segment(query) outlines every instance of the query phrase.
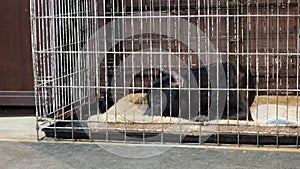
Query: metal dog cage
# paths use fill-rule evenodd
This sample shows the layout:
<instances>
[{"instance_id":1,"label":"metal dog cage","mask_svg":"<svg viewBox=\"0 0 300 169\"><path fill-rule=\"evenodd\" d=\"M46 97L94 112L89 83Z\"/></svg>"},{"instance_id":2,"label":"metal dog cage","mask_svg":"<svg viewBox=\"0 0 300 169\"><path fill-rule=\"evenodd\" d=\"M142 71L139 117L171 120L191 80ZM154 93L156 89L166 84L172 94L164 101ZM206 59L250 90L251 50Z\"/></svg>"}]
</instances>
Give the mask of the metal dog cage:
<instances>
[{"instance_id":1,"label":"metal dog cage","mask_svg":"<svg viewBox=\"0 0 300 169\"><path fill-rule=\"evenodd\" d=\"M96 0L31 0L31 14L32 46L35 90L38 139L47 138L82 140L136 142L142 143L153 142L165 143L174 142L190 142L198 144L243 144L288 146L299 147L299 114L298 110L299 90L299 43L300 33L299 18L300 4L299 0L270 0L264 1L242 0L217 1L213 0ZM165 108L162 100L168 100L164 95L166 89L170 91L188 92L185 104L190 105L187 113L190 114L193 104L201 104L201 95L192 95L192 91L208 91L208 114L223 101L225 105L231 104L229 91L233 92L239 97L235 102L239 111L240 96L244 95L248 103L251 91L255 96L254 101L246 110L248 114L246 119L219 119L200 121L173 117L145 116L144 113L153 99L148 93L156 91L160 95L161 112ZM153 87L154 83L175 72L180 73L198 68L206 67L209 81L215 77L211 72L222 72L219 68L214 69L209 65L222 62L227 64L227 69L231 63L235 70L232 88L219 86L231 83L228 69L222 74L224 78L218 73L215 81L211 81L206 88L192 83L193 78L187 78L188 86L173 88ZM250 87L250 80L240 81L241 76L252 78L254 87ZM212 100L215 95L222 95L222 91L227 91L223 97ZM171 94L169 100L171 107L176 105ZM244 67L244 74L241 74L240 64ZM180 103L180 114L185 105ZM239 88L243 82L246 88Z\"/></svg>"}]
</instances>

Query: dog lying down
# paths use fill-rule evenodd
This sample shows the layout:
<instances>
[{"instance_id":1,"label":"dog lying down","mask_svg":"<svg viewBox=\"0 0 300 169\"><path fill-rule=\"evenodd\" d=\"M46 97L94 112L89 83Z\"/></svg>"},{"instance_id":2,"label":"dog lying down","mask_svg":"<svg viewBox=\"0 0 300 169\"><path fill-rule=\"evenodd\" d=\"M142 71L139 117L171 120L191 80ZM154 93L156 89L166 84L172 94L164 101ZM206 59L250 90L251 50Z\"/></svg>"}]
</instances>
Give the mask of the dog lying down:
<instances>
[{"instance_id":1,"label":"dog lying down","mask_svg":"<svg viewBox=\"0 0 300 169\"><path fill-rule=\"evenodd\" d=\"M187 129L192 131L191 126L198 127L199 129L199 124L189 120L181 118L173 117L149 116L144 115L144 113L147 109L148 106L147 101L147 94L139 93L135 94L130 94L122 98L113 106L105 113L98 115L94 115L89 117L88 122L89 127L96 132L100 128L106 128L108 123L108 127L116 128L127 128L131 126L133 128L139 128L144 130L150 128L153 130L161 130L162 125L160 124L165 124L165 127L172 124L173 127L169 128L171 131L174 127L178 128L180 124L180 129L182 129L182 126L186 125ZM230 120L215 120L202 123L204 125L213 124L238 125L260 125L264 126L277 124L282 125L296 125L297 123L296 115L298 111L296 106L292 106L269 104L270 105L264 104L263 105L253 106L251 108L251 113L254 121ZM288 110L289 118L285 118ZM298 121L300 122L300 109ZM276 114L279 116L276 119ZM187 125L185 124L193 124L191 125Z\"/></svg>"}]
</instances>

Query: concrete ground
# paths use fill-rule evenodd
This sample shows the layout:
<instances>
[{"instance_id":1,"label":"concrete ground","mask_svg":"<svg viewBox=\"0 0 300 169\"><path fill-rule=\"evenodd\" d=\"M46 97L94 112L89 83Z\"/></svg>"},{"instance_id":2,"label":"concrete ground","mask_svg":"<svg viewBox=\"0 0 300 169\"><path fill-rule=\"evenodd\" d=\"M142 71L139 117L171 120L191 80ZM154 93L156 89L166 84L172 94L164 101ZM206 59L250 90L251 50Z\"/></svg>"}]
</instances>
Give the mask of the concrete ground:
<instances>
[{"instance_id":1,"label":"concrete ground","mask_svg":"<svg viewBox=\"0 0 300 169\"><path fill-rule=\"evenodd\" d=\"M26 169L45 168L49 169L54 168L116 168L146 168L212 168L268 168L272 169L277 168L300 168L300 150L294 149L259 148L215 147L211 147L203 146L199 147L181 146L172 147L168 146L120 144L112 143L102 143L98 144L94 143L45 141L40 142L36 141L35 122L35 117L4 117L0 119L0 168L17 169L21 168Z\"/></svg>"},{"instance_id":2,"label":"concrete ground","mask_svg":"<svg viewBox=\"0 0 300 169\"><path fill-rule=\"evenodd\" d=\"M0 117L0 138L36 138L36 118L31 116L27 117Z\"/></svg>"}]
</instances>

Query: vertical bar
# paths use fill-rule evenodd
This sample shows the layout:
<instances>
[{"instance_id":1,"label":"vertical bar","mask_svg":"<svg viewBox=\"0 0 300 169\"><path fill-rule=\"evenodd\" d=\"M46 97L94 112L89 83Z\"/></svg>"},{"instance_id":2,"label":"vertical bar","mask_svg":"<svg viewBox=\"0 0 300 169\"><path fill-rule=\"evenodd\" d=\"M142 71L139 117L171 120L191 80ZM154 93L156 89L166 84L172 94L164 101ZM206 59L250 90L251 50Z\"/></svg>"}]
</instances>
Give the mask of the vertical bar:
<instances>
[{"instance_id":1,"label":"vertical bar","mask_svg":"<svg viewBox=\"0 0 300 169\"><path fill-rule=\"evenodd\" d=\"M35 0L30 0L30 15L31 33L31 38L32 50L31 48L32 53L33 71L34 83L33 81L34 87L35 102L36 118L36 123L35 125L36 129L37 139L39 142L40 138L39 131L40 128L39 123L38 123L41 116L41 110L39 105L40 96L38 93L38 66L37 41L37 18L36 20L37 15L37 11L36 10L37 6L37 1Z\"/></svg>"},{"instance_id":2,"label":"vertical bar","mask_svg":"<svg viewBox=\"0 0 300 169\"><path fill-rule=\"evenodd\" d=\"M256 96L258 96L258 92L259 78L259 59L258 55L259 55L258 41L259 33L258 35L259 29L258 31L259 22L258 24L259 16L258 18L259 10L259 5L258 0L256 0L256 15L257 15L255 19L256 19L256 21L255 26L256 24L255 33L255 54L256 66L255 64L256 70ZM257 126L257 147L259 147L259 126ZM258 97L256 97L256 103L258 103ZM258 106L257 108L257 113L258 111Z\"/></svg>"},{"instance_id":3,"label":"vertical bar","mask_svg":"<svg viewBox=\"0 0 300 169\"><path fill-rule=\"evenodd\" d=\"M168 69L170 76L172 71L171 58L171 52L172 48L171 46L171 42L170 37L171 39L170 33L171 29L170 25L171 26L170 20L171 12L171 5L170 0L168 0L168 10L167 27L167 33L168 49L168 55L167 53L168 61ZM172 106L172 93L170 88L170 93L169 98L170 102L169 109L170 110L169 115L171 117L172 112L171 112L173 104ZM171 77L169 80L169 84L171 84Z\"/></svg>"},{"instance_id":4,"label":"vertical bar","mask_svg":"<svg viewBox=\"0 0 300 169\"><path fill-rule=\"evenodd\" d=\"M237 135L237 146L240 146L240 136L239 119L239 106L240 92L239 87L240 89L239 83L240 83L239 79L240 65L240 30L240 16L239 18L240 10L240 1L238 0L236 3L236 21L235 26L236 36L235 34L236 42L236 48L235 57L236 61L235 66L236 64L236 69L237 89L236 93L237 95L236 107L237 113L237 130L238 128Z\"/></svg>"},{"instance_id":5,"label":"vertical bar","mask_svg":"<svg viewBox=\"0 0 300 169\"><path fill-rule=\"evenodd\" d=\"M137 20L136 16L134 16L134 11L135 13L134 9L133 0L131 0L131 12L132 10L131 17L131 27L132 43L132 51L131 64L131 68L127 68L132 70L131 71L131 72L135 72L134 66L135 68L135 61L134 63L135 58L139 56L140 55L135 55L135 48L134 48L136 43L141 43L139 42L142 38L141 35L137 35L137 36L141 36L136 38L135 35L135 26L139 26L138 25L134 25L135 22L136 24L135 20ZM131 73L131 76L132 82L135 82L135 77L134 73ZM133 87L133 89L135 89L135 85L136 84L132 83ZM124 92L124 97L126 94L124 90ZM139 22L141 20L140 18ZM125 83L124 86L126 86ZM126 107L126 106L127 105L123 106ZM127 75L127 70L126 73ZM135 40L136 39L138 40ZM125 118L125 115L124 116Z\"/></svg>"},{"instance_id":6,"label":"vertical bar","mask_svg":"<svg viewBox=\"0 0 300 169\"><path fill-rule=\"evenodd\" d=\"M220 92L220 88L219 83L220 75L219 71L220 72L219 68L221 65L219 60L217 62L217 78L216 83L217 81L217 85L216 88L217 86L216 92L217 90L217 111L216 109L217 113L217 145L220 145L220 137L219 120L220 114L218 113L221 113L219 109L219 102ZM218 43L219 38L218 34L219 30L218 31L219 17L219 11L218 2L217 0L216 5L217 7L215 12L216 14L216 19L215 17L216 21L216 50L218 56L219 54L219 48ZM219 56L217 57L219 58ZM222 68L223 70L223 67Z\"/></svg>"},{"instance_id":7,"label":"vertical bar","mask_svg":"<svg viewBox=\"0 0 300 169\"><path fill-rule=\"evenodd\" d=\"M290 59L289 55L290 51L289 53L289 29L290 19L289 21L290 15L290 5L288 1L287 4L287 9L286 26L286 55L287 53L286 58L286 91L287 89L286 94L286 104L287 102L286 107L286 118L287 122L289 119L287 118L289 118L288 114L289 110L289 91L288 93L289 87L289 57Z\"/></svg>"},{"instance_id":8,"label":"vertical bar","mask_svg":"<svg viewBox=\"0 0 300 169\"><path fill-rule=\"evenodd\" d=\"M77 49L79 54L79 51L81 51L82 45L80 44L85 43L87 47L87 51L90 53L86 56L88 56L87 61L88 64L86 66L90 68L87 71L87 84L85 84L87 90L88 112L88 117L92 116L91 115L91 107L93 102L92 102L91 98L94 97L93 92L91 91L96 91L93 89L94 85L92 82L94 81L94 74L95 76L94 67L96 62L94 56L92 52L92 47L90 47L90 44L88 39L92 33L91 26L90 21L91 23L91 18L89 18L91 12L89 7L90 7L91 0L83 1L84 4L85 2L85 10L82 12L83 14L82 18L83 26L85 22L85 27L82 29L87 32L80 32L84 34L83 39L82 39L78 42L80 45L80 48ZM79 120L83 120L83 116L82 118L81 116Z\"/></svg>"},{"instance_id":9,"label":"vertical bar","mask_svg":"<svg viewBox=\"0 0 300 169\"><path fill-rule=\"evenodd\" d=\"M187 62L188 66L188 79L189 80L186 80L190 82L191 80L190 78L191 74L189 70L191 70L191 53L190 55L191 48L190 50L191 42L191 34L190 30L191 28L190 24L191 20L190 11L190 1L188 0L187 2L187 6L188 12L187 10L188 14L187 12L188 16L187 15L188 24L188 38L187 36L188 44L188 53L187 51L188 55L187 57L188 64ZM191 119L192 119L191 114L191 106L190 102L191 98L191 92L190 87L191 89L190 83L188 83L188 101L189 99L188 106L188 118Z\"/></svg>"},{"instance_id":10,"label":"vertical bar","mask_svg":"<svg viewBox=\"0 0 300 169\"><path fill-rule=\"evenodd\" d=\"M247 15L246 22L246 47L247 59L246 64L247 62L247 78L248 76L247 81L247 101L249 104L248 96L249 98L249 82L248 78L253 78L251 77L250 76L250 64L249 59L250 61L251 55L248 53L250 53L250 49L249 45L251 40L250 37L250 33L249 33L251 29L251 19L250 17L249 2L250 4L249 0L245 3L247 3L247 7L246 11ZM256 117L258 117L257 114ZM248 111L250 111L249 109ZM248 115L248 112L247 113Z\"/></svg>"},{"instance_id":11,"label":"vertical bar","mask_svg":"<svg viewBox=\"0 0 300 169\"><path fill-rule=\"evenodd\" d=\"M159 48L160 50L163 49L162 46L162 23L163 25L162 20L162 0L159 0ZM160 143L163 144L164 134L163 127L163 123L161 123L161 139ZM160 70L163 70L164 65L163 65L161 61L163 60L162 57L163 57L161 51L159 55L160 61ZM162 115L163 111L162 107L162 101L160 107L161 118L162 120ZM162 98L163 94L162 89L159 90L160 92L160 100L162 100ZM162 82L162 74L160 74L160 81ZM162 84L161 82L160 84L160 89L161 87L162 88Z\"/></svg>"},{"instance_id":12,"label":"vertical bar","mask_svg":"<svg viewBox=\"0 0 300 169\"><path fill-rule=\"evenodd\" d=\"M237 36L238 36L236 31L237 17L237 10L238 0L229 0L228 4L229 10L228 8L229 16L229 23L228 27L229 33L229 53L230 51L229 59L230 63L234 64L235 66L236 62L236 58L234 53L236 53L237 49L236 43L237 41Z\"/></svg>"},{"instance_id":13,"label":"vertical bar","mask_svg":"<svg viewBox=\"0 0 300 169\"><path fill-rule=\"evenodd\" d=\"M230 55L232 49L231 48L230 40L231 30L230 28L232 25L231 13L229 1L226 1L226 16L227 14L226 21L226 40L227 44L226 47L226 56L227 70L229 70L229 64L231 59L230 58L232 57L231 54ZM228 71L226 72L225 72L227 77L226 80L227 91L226 92L226 103L227 111L226 109L227 116L227 120L229 120L229 112L230 114L229 105L230 100L229 97L229 88L230 84L229 79L229 71Z\"/></svg>"},{"instance_id":14,"label":"vertical bar","mask_svg":"<svg viewBox=\"0 0 300 169\"><path fill-rule=\"evenodd\" d=\"M209 54L210 48L210 35L211 37L210 32L210 23L211 25L210 20L211 18L209 17L210 13L210 5L209 0L207 0L206 4L205 5L206 11L206 15L209 16L205 19L207 20L206 25L206 35L207 39L206 40L207 47L205 51L206 51L205 54L206 59L207 63L205 64L208 64L207 68L208 68L207 72L212 72L210 70L210 63L211 65L210 60ZM209 91L208 93L208 119L211 119L211 108L210 110L211 102L211 95ZM208 81L211 81L211 77L210 73L208 73ZM210 82L208 85L208 89L206 90L210 90L211 88Z\"/></svg>"},{"instance_id":15,"label":"vertical bar","mask_svg":"<svg viewBox=\"0 0 300 169\"><path fill-rule=\"evenodd\" d=\"M269 74L270 74L269 70L270 64L269 65L270 59L270 29L271 29L270 26L270 17L269 0L267 0L267 15L266 19L267 25L266 31L267 29L267 39L266 46L267 50L266 51L267 53L266 58L267 56L266 63L267 74L266 77L266 93L267 97L266 100L266 104L269 105L269 78L270 78ZM267 114L267 121L270 119L268 119L269 117L269 112L268 105L266 110ZM257 112L257 116L258 118L258 114Z\"/></svg>"},{"instance_id":16,"label":"vertical bar","mask_svg":"<svg viewBox=\"0 0 300 169\"><path fill-rule=\"evenodd\" d=\"M110 4L112 8L111 11L111 17L110 22L113 23L109 25L111 26L109 33L111 37L110 36L109 43L110 43L112 48L110 49L105 49L112 52L109 56L113 55L113 68L114 75L116 75L117 72L116 71L117 66L116 65L116 51L115 36L116 32L117 34L116 27L116 20L114 20L116 8L115 10L116 3L115 5L115 0L111 1L110 0ZM117 86L116 81L117 81L116 76L114 76L112 77L115 79L110 79L110 83L109 84L114 88L109 89L110 91L110 96L107 97L112 97L112 90L114 90L114 96L113 96L116 100L119 90L116 89ZM117 119L117 113L115 110L115 122ZM123 95L125 95L125 88L123 91ZM124 81L124 87L126 86L125 84L125 78ZM124 79L126 71L124 71ZM109 69L109 67L106 67L106 69ZM113 80L114 84L112 84L112 82ZM109 98L105 99L108 100L108 99ZM123 61L125 61L124 59Z\"/></svg>"},{"instance_id":17,"label":"vertical bar","mask_svg":"<svg viewBox=\"0 0 300 169\"><path fill-rule=\"evenodd\" d=\"M108 19L106 15L107 15L107 10L108 12L107 5L107 0L102 0L103 8L103 12L104 20L103 18L104 25L103 29L104 41L104 51L101 52L104 52L104 79L105 99L105 104L108 105L108 69L107 71L108 67L107 60L108 55L107 46L107 38L106 23ZM108 128L108 114L106 114L105 118L106 134L105 141L109 141L108 136L109 135ZM106 110L107 112L107 108L106 106Z\"/></svg>"},{"instance_id":18,"label":"vertical bar","mask_svg":"<svg viewBox=\"0 0 300 169\"><path fill-rule=\"evenodd\" d=\"M277 54L276 61L276 122L278 119L278 115L279 95L279 68L280 70L279 64L281 63L280 49L279 51L280 47L279 45L280 39L280 22L279 13L280 15L279 9L279 5L277 5L276 17L276 32L276 56ZM280 146L279 145L278 143L279 139L278 132L279 128L277 122L276 123L276 129L277 127L276 134L276 147ZM277 4L280 3L279 0L277 0Z\"/></svg>"},{"instance_id":19,"label":"vertical bar","mask_svg":"<svg viewBox=\"0 0 300 169\"><path fill-rule=\"evenodd\" d=\"M101 65L100 54L97 52L102 52L97 50L99 46L100 42L99 44L98 41L95 41L95 43L93 46L93 51L92 49L95 59L95 63L96 69L95 67L96 74L95 83L96 107L96 115L99 116L100 112L99 106L99 102L101 95L101 78L100 76L102 75L101 70ZM93 3L93 26L94 30L93 31L94 35L97 35L97 31L99 34L98 28L100 24L99 25L99 21L98 17L104 14L100 12L102 11L99 9L99 2L98 0L94 0ZM90 127L89 129L88 127L89 134L89 138L93 140Z\"/></svg>"},{"instance_id":20,"label":"vertical bar","mask_svg":"<svg viewBox=\"0 0 300 169\"><path fill-rule=\"evenodd\" d=\"M46 60L47 64L48 75L50 75L52 79L51 78L52 84L48 85L50 86L45 85L51 89L52 110L54 115L54 126L56 129L56 122L58 115L57 111L59 107L58 100L58 92L58 88L56 88L57 84L58 78L57 72L59 71L58 67L56 64L57 60L56 59L56 53L54 53L55 43L55 38L54 21L53 16L54 18L54 13L53 8L54 8L53 4L51 0L47 0L49 1L44 1L44 5L45 9L44 8L45 19L44 17L45 23L45 27L44 32L45 30L45 43L46 41L45 47L45 51L47 56ZM57 134L55 128L55 135Z\"/></svg>"},{"instance_id":21,"label":"vertical bar","mask_svg":"<svg viewBox=\"0 0 300 169\"><path fill-rule=\"evenodd\" d=\"M199 17L197 17L197 36L198 52L197 50L198 67L202 66L201 65L201 50L200 52L201 46L201 38L202 40L201 33L201 29L200 31L201 25L201 19L203 19L203 18L199 16L201 16L201 12L200 8L201 8L200 0L198 0L197 9L198 7L197 13ZM202 139L201 126L199 122L199 135L198 140L199 138L198 144L202 145ZM198 85L199 83L198 87L201 88L201 73L202 72L198 71L198 78L199 76ZM201 93L199 88L198 91L198 98L201 98ZM201 108L201 99L199 99L199 102L198 107ZM200 112L199 115L201 115Z\"/></svg>"},{"instance_id":22,"label":"vertical bar","mask_svg":"<svg viewBox=\"0 0 300 169\"><path fill-rule=\"evenodd\" d=\"M154 14L154 2L152 1L150 5L150 10L151 10L150 14L149 18L150 16L150 22L149 20L150 28L150 32L153 32L153 29L155 25L154 26L155 21L154 23L154 17L152 17ZM152 36L154 35L150 35L149 43L150 43L150 68L152 71L153 67L153 41ZM153 94L154 89L153 91L153 85L154 79L152 78L150 78L150 90ZM153 103L153 95L150 95L151 99L150 97L151 103ZM154 113L153 106L151 106L151 114L153 114Z\"/></svg>"},{"instance_id":23,"label":"vertical bar","mask_svg":"<svg viewBox=\"0 0 300 169\"><path fill-rule=\"evenodd\" d=\"M144 81L144 77L145 79L144 74L144 57L148 55L146 54L145 56L143 52L144 50L144 44L146 39L148 43L148 36L144 39L142 35L141 40L142 40L141 47L141 57L140 55L141 59L140 58L141 71L142 87L141 89L143 93L144 91L145 84ZM141 0L140 4L139 8L140 6L140 14L141 18L144 18L142 17L143 15L143 0ZM145 143L145 125L143 125L143 133L142 142ZM147 21L146 19L141 19L140 25L141 29L141 32L145 32L143 30L143 20L145 20L146 23ZM150 72L150 76L153 77L152 74L152 72ZM145 104L144 101L145 100L142 100L142 104ZM148 75L147 79L149 77L149 73L148 71ZM144 118L143 121L144 123Z\"/></svg>"},{"instance_id":24,"label":"vertical bar","mask_svg":"<svg viewBox=\"0 0 300 169\"><path fill-rule=\"evenodd\" d=\"M300 53L300 20L298 16L296 20L297 24L297 28L296 26L297 31L296 38L297 50L296 48L297 58L297 68L296 75L297 73L296 82L296 100L296 108L297 106L296 113L297 125L299 126L299 100L298 102L299 94L299 75L300 65L299 67L300 61L299 55ZM296 147L298 150L299 146L299 139L300 129L298 128L297 132L296 141ZM300 12L300 0L298 0L297 3L297 13L299 16Z\"/></svg>"}]
</instances>

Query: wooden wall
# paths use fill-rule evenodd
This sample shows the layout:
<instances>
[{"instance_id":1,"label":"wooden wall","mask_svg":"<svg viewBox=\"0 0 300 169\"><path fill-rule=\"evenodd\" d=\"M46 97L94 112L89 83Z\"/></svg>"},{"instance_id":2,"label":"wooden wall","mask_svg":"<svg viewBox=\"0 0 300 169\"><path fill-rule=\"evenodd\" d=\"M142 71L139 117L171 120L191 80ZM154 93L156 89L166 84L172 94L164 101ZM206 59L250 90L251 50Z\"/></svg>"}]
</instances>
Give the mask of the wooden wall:
<instances>
[{"instance_id":1,"label":"wooden wall","mask_svg":"<svg viewBox=\"0 0 300 169\"><path fill-rule=\"evenodd\" d=\"M9 114L6 107L17 107L21 111L20 106L26 108L23 112L27 112L27 107L34 107L33 88L33 77L31 53L31 49L30 16L30 4L29 0L2 0L0 4L0 74L0 115L7 113ZM34 111L30 111L31 114Z\"/></svg>"}]
</instances>

